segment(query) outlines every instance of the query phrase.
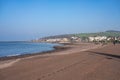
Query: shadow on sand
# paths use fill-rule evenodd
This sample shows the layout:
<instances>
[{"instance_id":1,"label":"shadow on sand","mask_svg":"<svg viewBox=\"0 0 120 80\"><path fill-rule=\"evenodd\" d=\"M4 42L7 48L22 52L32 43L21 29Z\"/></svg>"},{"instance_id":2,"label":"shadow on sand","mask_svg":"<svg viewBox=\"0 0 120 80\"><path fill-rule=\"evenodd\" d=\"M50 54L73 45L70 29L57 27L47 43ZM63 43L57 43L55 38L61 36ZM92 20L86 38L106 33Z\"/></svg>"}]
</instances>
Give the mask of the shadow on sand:
<instances>
[{"instance_id":1,"label":"shadow on sand","mask_svg":"<svg viewBox=\"0 0 120 80\"><path fill-rule=\"evenodd\" d=\"M120 55L111 54L98 52L90 51L86 51L88 52L96 54L101 55L108 57L112 57L111 58L107 58L110 59L115 58L120 59Z\"/></svg>"}]
</instances>

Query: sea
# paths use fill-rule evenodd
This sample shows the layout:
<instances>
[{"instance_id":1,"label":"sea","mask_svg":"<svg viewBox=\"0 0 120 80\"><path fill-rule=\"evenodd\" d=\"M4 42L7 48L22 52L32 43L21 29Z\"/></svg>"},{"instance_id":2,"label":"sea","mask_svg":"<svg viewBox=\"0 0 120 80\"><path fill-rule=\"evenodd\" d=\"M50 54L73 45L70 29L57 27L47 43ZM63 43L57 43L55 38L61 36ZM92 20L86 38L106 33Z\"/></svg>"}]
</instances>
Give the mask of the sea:
<instances>
[{"instance_id":1,"label":"sea","mask_svg":"<svg viewBox=\"0 0 120 80\"><path fill-rule=\"evenodd\" d=\"M51 51L55 49L53 47L61 44L46 43L39 43L27 42L23 42L17 41L15 42L0 42L0 57L4 57L15 56L27 54L34 54L40 52Z\"/></svg>"}]
</instances>

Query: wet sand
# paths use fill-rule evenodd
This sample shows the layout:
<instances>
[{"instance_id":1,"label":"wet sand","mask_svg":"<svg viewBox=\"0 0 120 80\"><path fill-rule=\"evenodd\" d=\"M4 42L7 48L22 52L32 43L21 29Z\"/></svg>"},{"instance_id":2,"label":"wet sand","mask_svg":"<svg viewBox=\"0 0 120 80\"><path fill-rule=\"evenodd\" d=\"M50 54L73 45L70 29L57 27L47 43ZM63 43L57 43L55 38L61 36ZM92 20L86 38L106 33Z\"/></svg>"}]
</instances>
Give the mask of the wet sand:
<instances>
[{"instance_id":1,"label":"wet sand","mask_svg":"<svg viewBox=\"0 0 120 80\"><path fill-rule=\"evenodd\" d=\"M70 49L57 52L53 52L52 54L39 55L22 58L11 65L6 67L2 67L0 70L0 80L120 80L120 44L118 44L115 46L111 45L113 44L108 44L107 46L103 46L91 44L79 44L77 45L68 45L68 47L72 46L71 47ZM1 61L0 66L5 65L3 64L8 64L9 62ZM16 60L12 60L14 61Z\"/></svg>"}]
</instances>

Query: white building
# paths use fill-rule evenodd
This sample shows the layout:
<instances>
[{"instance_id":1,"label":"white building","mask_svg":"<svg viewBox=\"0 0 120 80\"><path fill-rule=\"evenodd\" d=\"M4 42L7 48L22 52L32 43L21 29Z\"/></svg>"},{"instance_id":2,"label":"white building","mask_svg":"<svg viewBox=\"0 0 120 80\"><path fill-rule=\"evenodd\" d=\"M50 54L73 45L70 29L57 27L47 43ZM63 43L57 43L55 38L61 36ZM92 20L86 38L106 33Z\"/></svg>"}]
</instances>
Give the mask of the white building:
<instances>
[{"instance_id":1,"label":"white building","mask_svg":"<svg viewBox=\"0 0 120 80\"><path fill-rule=\"evenodd\" d=\"M95 37L89 37L89 41L99 41L106 40L108 38L105 36L97 36Z\"/></svg>"}]
</instances>

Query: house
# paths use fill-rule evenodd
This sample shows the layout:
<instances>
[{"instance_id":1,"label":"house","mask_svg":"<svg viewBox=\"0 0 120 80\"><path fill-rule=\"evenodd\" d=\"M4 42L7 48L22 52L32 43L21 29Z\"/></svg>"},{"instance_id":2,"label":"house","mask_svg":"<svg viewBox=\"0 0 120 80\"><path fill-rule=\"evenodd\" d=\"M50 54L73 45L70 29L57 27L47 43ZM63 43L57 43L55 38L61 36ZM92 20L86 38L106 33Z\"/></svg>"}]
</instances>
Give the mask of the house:
<instances>
[{"instance_id":1,"label":"house","mask_svg":"<svg viewBox=\"0 0 120 80\"><path fill-rule=\"evenodd\" d=\"M71 42L81 42L81 38L77 37L71 37Z\"/></svg>"}]
</instances>

